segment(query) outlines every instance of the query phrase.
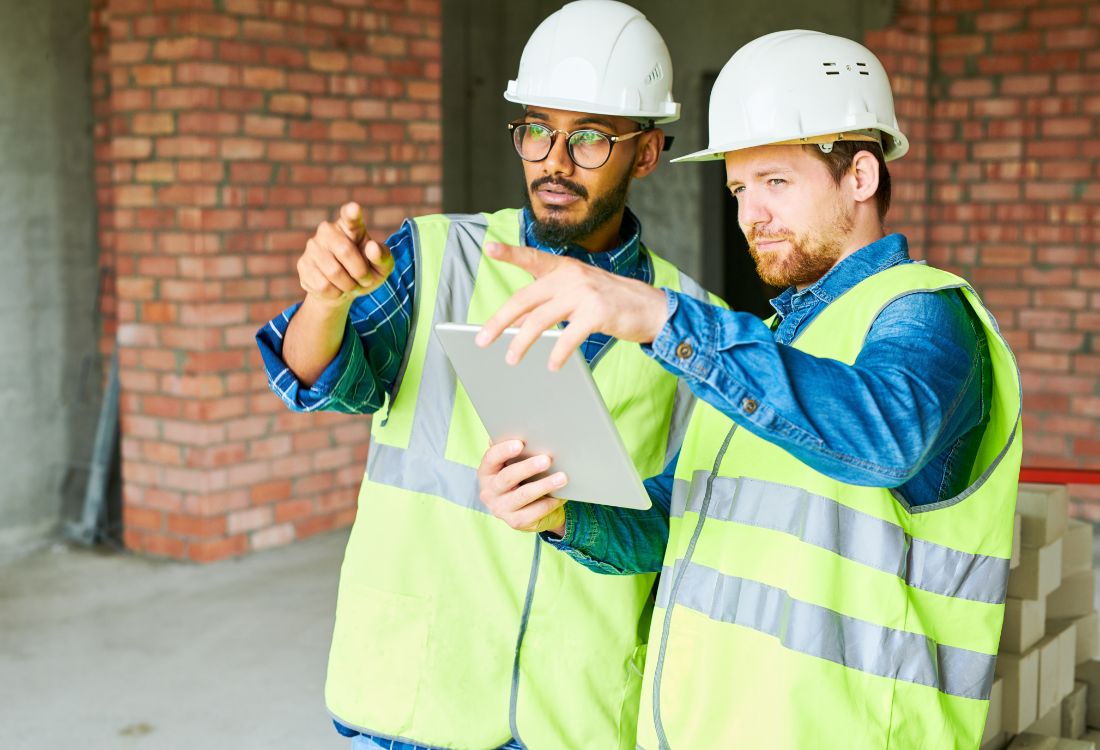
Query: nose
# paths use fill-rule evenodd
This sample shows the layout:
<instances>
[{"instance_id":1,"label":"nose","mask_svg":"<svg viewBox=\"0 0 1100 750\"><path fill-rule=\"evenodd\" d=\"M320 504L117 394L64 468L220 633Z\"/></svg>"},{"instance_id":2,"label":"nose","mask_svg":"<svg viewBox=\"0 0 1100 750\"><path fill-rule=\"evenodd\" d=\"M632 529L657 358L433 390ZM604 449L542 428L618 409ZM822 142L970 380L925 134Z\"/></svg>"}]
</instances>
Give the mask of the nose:
<instances>
[{"instance_id":1,"label":"nose","mask_svg":"<svg viewBox=\"0 0 1100 750\"><path fill-rule=\"evenodd\" d=\"M544 161L542 162L545 173L553 175L558 174L569 175L574 172L575 166L568 152L567 139L564 133L559 132L554 134L551 149Z\"/></svg>"},{"instance_id":2,"label":"nose","mask_svg":"<svg viewBox=\"0 0 1100 750\"><path fill-rule=\"evenodd\" d=\"M749 195L749 190L744 190L736 198L738 206L738 222L746 234L756 225L769 223L772 217L764 201L754 196Z\"/></svg>"}]
</instances>

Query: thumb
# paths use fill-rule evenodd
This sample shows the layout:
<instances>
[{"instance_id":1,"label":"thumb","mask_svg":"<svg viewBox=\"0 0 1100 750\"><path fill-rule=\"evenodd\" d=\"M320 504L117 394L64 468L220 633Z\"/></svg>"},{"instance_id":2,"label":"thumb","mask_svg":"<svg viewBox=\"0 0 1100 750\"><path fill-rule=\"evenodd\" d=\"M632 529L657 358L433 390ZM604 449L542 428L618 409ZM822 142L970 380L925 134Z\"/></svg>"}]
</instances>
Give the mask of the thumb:
<instances>
[{"instance_id":1,"label":"thumb","mask_svg":"<svg viewBox=\"0 0 1100 750\"><path fill-rule=\"evenodd\" d=\"M364 239L368 238L363 219L362 210L359 204L355 202L348 202L341 207L337 224L343 233L355 244L362 248Z\"/></svg>"}]
</instances>

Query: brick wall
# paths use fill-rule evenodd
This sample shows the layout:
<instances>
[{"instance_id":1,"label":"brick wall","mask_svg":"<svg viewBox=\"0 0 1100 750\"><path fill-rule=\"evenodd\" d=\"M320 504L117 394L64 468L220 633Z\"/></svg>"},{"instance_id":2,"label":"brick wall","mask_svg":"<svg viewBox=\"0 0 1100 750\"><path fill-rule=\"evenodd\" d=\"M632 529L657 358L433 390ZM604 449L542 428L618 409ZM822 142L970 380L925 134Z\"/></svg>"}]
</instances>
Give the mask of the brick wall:
<instances>
[{"instance_id":1,"label":"brick wall","mask_svg":"<svg viewBox=\"0 0 1100 750\"><path fill-rule=\"evenodd\" d=\"M930 139L926 165L897 164L900 175L927 170L927 191L923 196L917 186L897 198L905 231L924 217L924 255L931 262L964 275L973 282L997 318L1018 357L1024 384L1025 465L1100 469L1100 124L1100 6L1090 2L1007 0L926 0L904 3L894 26L867 39L905 92L901 107L916 107L907 91L928 61L927 120L915 123ZM1072 486L1076 515L1100 521L1100 486Z\"/></svg>"},{"instance_id":2,"label":"brick wall","mask_svg":"<svg viewBox=\"0 0 1100 750\"><path fill-rule=\"evenodd\" d=\"M405 216L440 210L440 0L92 0L92 35L100 231L105 277L103 304L105 350L117 336L121 361L124 536L127 547L149 554L208 561L284 543L350 522L366 456L369 421L362 417L290 414L268 389L252 337L257 327L300 296L293 264L315 226L351 198L366 206L368 226L384 237Z\"/></svg>"}]
</instances>

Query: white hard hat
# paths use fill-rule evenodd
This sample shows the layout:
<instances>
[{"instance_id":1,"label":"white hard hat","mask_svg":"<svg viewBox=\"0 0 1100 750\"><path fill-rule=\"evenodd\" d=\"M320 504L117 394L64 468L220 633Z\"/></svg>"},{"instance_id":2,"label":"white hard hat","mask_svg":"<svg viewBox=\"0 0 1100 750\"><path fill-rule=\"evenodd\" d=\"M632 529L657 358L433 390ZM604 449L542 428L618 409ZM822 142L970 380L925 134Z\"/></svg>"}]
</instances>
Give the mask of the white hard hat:
<instances>
[{"instance_id":1,"label":"white hard hat","mask_svg":"<svg viewBox=\"0 0 1100 750\"><path fill-rule=\"evenodd\" d=\"M614 0L578 0L564 6L544 20L533 33L523 50L517 79L509 81L504 97L511 102L580 112L628 117L636 120L666 123L678 120L680 105L672 100L673 71L669 52L661 36L643 14L630 6Z\"/></svg>"},{"instance_id":2,"label":"white hard hat","mask_svg":"<svg viewBox=\"0 0 1100 750\"><path fill-rule=\"evenodd\" d=\"M867 48L849 39L813 31L791 30L767 34L741 47L724 66L713 87L709 107L709 148L678 158L674 162L720 159L727 152L764 145L808 143L827 144L845 140L880 141L886 161L902 157L908 150L908 140L898 127L889 80L881 63Z\"/></svg>"}]
</instances>

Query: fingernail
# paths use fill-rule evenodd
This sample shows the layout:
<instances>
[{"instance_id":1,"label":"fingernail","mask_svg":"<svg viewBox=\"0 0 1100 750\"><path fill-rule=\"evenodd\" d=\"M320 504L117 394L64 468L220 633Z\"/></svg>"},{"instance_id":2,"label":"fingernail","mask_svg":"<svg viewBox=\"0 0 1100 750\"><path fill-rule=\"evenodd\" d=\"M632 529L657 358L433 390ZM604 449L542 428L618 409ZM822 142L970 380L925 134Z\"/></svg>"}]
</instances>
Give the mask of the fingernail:
<instances>
[{"instance_id":1,"label":"fingernail","mask_svg":"<svg viewBox=\"0 0 1100 750\"><path fill-rule=\"evenodd\" d=\"M485 346L487 343L488 335L485 331L481 331L476 335L475 339L475 343L479 346Z\"/></svg>"},{"instance_id":2,"label":"fingernail","mask_svg":"<svg viewBox=\"0 0 1100 750\"><path fill-rule=\"evenodd\" d=\"M521 451L523 447L523 443L517 440L511 442L509 446L509 450L514 453L517 453Z\"/></svg>"},{"instance_id":3,"label":"fingernail","mask_svg":"<svg viewBox=\"0 0 1100 750\"><path fill-rule=\"evenodd\" d=\"M548 468L551 462L548 456L539 456L536 462L536 466L540 468Z\"/></svg>"},{"instance_id":4,"label":"fingernail","mask_svg":"<svg viewBox=\"0 0 1100 750\"><path fill-rule=\"evenodd\" d=\"M513 352L510 349L506 354L505 360L507 364L511 365L515 365L518 360L517 355Z\"/></svg>"},{"instance_id":5,"label":"fingernail","mask_svg":"<svg viewBox=\"0 0 1100 750\"><path fill-rule=\"evenodd\" d=\"M563 486L566 482L566 476L563 472L558 472L551 477L551 481L552 485L557 486Z\"/></svg>"}]
</instances>

